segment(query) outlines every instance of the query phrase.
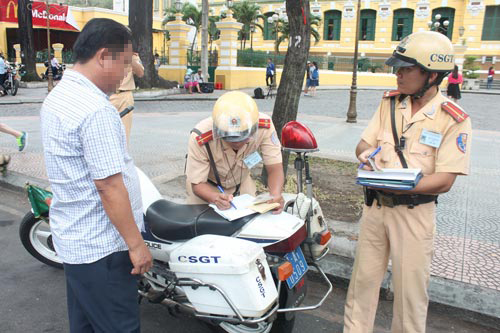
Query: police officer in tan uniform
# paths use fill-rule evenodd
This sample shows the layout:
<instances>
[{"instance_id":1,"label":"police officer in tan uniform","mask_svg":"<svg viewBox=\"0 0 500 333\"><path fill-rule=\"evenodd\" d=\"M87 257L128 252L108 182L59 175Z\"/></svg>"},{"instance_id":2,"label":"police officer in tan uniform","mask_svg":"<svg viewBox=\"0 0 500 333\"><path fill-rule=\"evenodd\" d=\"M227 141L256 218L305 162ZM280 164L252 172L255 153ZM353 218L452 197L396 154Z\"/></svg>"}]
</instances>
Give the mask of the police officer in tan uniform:
<instances>
[{"instance_id":1,"label":"police officer in tan uniform","mask_svg":"<svg viewBox=\"0 0 500 333\"><path fill-rule=\"evenodd\" d=\"M126 70L126 73L124 78L116 93L110 96L110 101L116 109L120 112L126 108L134 105L133 92L136 88L134 80L134 74L140 78L144 76L144 68L142 64L138 54L134 53L131 63ZM132 117L133 111L127 114L126 116L122 117L122 121L124 125L126 132L127 143L129 142L130 134L132 123Z\"/></svg>"},{"instance_id":2,"label":"police officer in tan uniform","mask_svg":"<svg viewBox=\"0 0 500 333\"><path fill-rule=\"evenodd\" d=\"M381 283L390 258L392 262L392 277L394 293L392 332L425 332L428 299L427 288L429 283L435 225L435 211L438 194L449 192L457 175L467 175L469 171L471 132L471 121L467 114L458 106L440 93L439 86L442 80L454 67L454 52L450 40L438 32L415 32L402 41L386 63L396 68L398 91L387 92L365 131L356 149L356 154L361 162L366 163L369 155L380 145L381 150L375 157L376 164L382 168L420 168L424 176L412 191L394 191L365 188L365 200L355 261L345 307L344 333L363 332L372 332Z\"/></svg>"},{"instance_id":3,"label":"police officer in tan uniform","mask_svg":"<svg viewBox=\"0 0 500 333\"><path fill-rule=\"evenodd\" d=\"M244 194L255 195L256 188L250 174L251 169L262 160L267 171L269 192L274 198L268 202L280 202L280 207L276 209L275 213L281 212L283 205L282 191L284 180L282 162L281 147L272 121L269 116L259 113L256 103L248 94L235 91L226 93L217 100L213 109L212 116L201 121L192 131L189 139L187 163L186 168L188 200L188 204L215 203L219 209L229 209L233 195ZM218 190L217 183L221 186L225 193Z\"/></svg>"}]
</instances>

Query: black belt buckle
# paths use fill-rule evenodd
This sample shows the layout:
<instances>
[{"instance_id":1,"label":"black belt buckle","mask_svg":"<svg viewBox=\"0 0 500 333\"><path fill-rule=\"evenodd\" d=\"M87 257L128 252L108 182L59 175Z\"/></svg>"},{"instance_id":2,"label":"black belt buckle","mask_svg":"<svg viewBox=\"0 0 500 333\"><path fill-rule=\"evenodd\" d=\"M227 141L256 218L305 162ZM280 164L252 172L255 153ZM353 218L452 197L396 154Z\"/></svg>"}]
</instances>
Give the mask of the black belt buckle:
<instances>
[{"instance_id":1,"label":"black belt buckle","mask_svg":"<svg viewBox=\"0 0 500 333\"><path fill-rule=\"evenodd\" d=\"M379 194L378 199L380 205L385 206L391 208L395 207L394 197L391 197Z\"/></svg>"}]
</instances>

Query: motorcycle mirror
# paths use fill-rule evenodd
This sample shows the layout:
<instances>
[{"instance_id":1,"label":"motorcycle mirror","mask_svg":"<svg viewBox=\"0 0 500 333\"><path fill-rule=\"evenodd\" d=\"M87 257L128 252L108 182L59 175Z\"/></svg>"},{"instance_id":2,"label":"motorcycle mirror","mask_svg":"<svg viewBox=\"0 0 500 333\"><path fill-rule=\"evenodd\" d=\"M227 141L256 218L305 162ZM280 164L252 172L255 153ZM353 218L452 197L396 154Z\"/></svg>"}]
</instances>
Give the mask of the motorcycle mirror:
<instances>
[{"instance_id":1,"label":"motorcycle mirror","mask_svg":"<svg viewBox=\"0 0 500 333\"><path fill-rule=\"evenodd\" d=\"M315 138L311 130L305 125L297 121L293 121L286 123L282 130L281 136L282 146L285 151L300 152L310 152L319 151L318 146Z\"/></svg>"}]
</instances>

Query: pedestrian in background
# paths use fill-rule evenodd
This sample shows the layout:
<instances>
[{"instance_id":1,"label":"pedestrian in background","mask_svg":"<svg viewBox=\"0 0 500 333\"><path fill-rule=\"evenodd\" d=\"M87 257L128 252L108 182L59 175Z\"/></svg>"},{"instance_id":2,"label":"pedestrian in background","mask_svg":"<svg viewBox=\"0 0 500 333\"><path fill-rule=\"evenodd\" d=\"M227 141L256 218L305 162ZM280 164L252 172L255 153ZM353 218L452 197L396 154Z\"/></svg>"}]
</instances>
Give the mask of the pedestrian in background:
<instances>
[{"instance_id":1,"label":"pedestrian in background","mask_svg":"<svg viewBox=\"0 0 500 333\"><path fill-rule=\"evenodd\" d=\"M491 66L488 71L487 82L487 89L491 89L495 73L494 68L495 67Z\"/></svg>"},{"instance_id":2,"label":"pedestrian in background","mask_svg":"<svg viewBox=\"0 0 500 333\"><path fill-rule=\"evenodd\" d=\"M4 58L3 53L0 52L0 97L6 95L7 93L5 90L3 85L6 79L7 74L7 70L6 65Z\"/></svg>"},{"instance_id":3,"label":"pedestrian in background","mask_svg":"<svg viewBox=\"0 0 500 333\"><path fill-rule=\"evenodd\" d=\"M2 132L13 136L16 140L18 147L18 151L22 151L26 148L27 144L28 133L24 131L18 131L3 123L0 123L0 132Z\"/></svg>"},{"instance_id":4,"label":"pedestrian in background","mask_svg":"<svg viewBox=\"0 0 500 333\"><path fill-rule=\"evenodd\" d=\"M132 62L127 66L124 78L116 92L110 97L110 101L117 110L121 112L128 107L134 106L133 92L136 88L134 79L134 75L140 78L144 76L144 68L140 59L138 53L133 53ZM129 144L133 117L133 111L131 111L121 119L125 127L127 142Z\"/></svg>"},{"instance_id":5,"label":"pedestrian in background","mask_svg":"<svg viewBox=\"0 0 500 333\"><path fill-rule=\"evenodd\" d=\"M184 87L185 89L189 89L188 90L191 95L193 92L193 87L198 91L196 92L201 93L201 90L198 82L194 80L193 72L192 69L188 68L184 77L184 82L185 80Z\"/></svg>"},{"instance_id":6,"label":"pedestrian in background","mask_svg":"<svg viewBox=\"0 0 500 333\"><path fill-rule=\"evenodd\" d=\"M306 68L306 85L304 91L304 96L309 96L309 89L311 88L312 72L313 65L312 64L310 61L307 61Z\"/></svg>"},{"instance_id":7,"label":"pedestrian in background","mask_svg":"<svg viewBox=\"0 0 500 333\"><path fill-rule=\"evenodd\" d=\"M317 62L314 62L314 60L311 67L312 67L310 83L311 90L310 88L311 94L311 96L316 96L316 91L317 87L319 84L319 71Z\"/></svg>"},{"instance_id":8,"label":"pedestrian in background","mask_svg":"<svg viewBox=\"0 0 500 333\"><path fill-rule=\"evenodd\" d=\"M274 82L275 70L275 64L273 63L271 58L268 58L267 62L266 73L266 84L267 86L271 86ZM270 79L270 84L269 82Z\"/></svg>"},{"instance_id":9,"label":"pedestrian in background","mask_svg":"<svg viewBox=\"0 0 500 333\"><path fill-rule=\"evenodd\" d=\"M144 228L139 179L133 161L128 153L124 126L116 109L108 100L107 94L116 91L133 59L131 31L123 25L110 19L98 18L89 21L79 34L73 48L75 64L72 70L67 70L61 81L46 98L41 109L41 130L46 170L53 194L50 210L50 221L52 240L58 257L62 260L66 279L69 322L69 332L140 332L139 306L137 300L137 277L149 270L152 264L152 256L140 233Z\"/></svg>"},{"instance_id":10,"label":"pedestrian in background","mask_svg":"<svg viewBox=\"0 0 500 333\"><path fill-rule=\"evenodd\" d=\"M394 288L394 300L391 332L425 333L429 299L427 289L429 284L434 235L437 195L450 191L458 175L467 175L469 171L471 128L470 118L461 108L440 93L439 86L445 76L454 69L453 58L454 50L451 41L441 33L427 31L414 33L404 38L391 57L386 61L387 65L397 68L397 90L386 92L375 114L364 131L356 148L356 155L368 170L368 156L380 147L380 152L375 155L375 161L379 168L420 168L423 176L413 190L397 190L364 188L365 199L354 265L346 301L344 319L344 333L361 333L372 332L378 303L380 287L390 259L392 263L392 284ZM444 62L433 54L451 55Z\"/></svg>"},{"instance_id":11,"label":"pedestrian in background","mask_svg":"<svg viewBox=\"0 0 500 333\"><path fill-rule=\"evenodd\" d=\"M463 82L463 78L461 74L459 72L458 66L455 65L453 72L448 76L447 96L455 102L462 98L461 97L460 86Z\"/></svg>"},{"instance_id":12,"label":"pedestrian in background","mask_svg":"<svg viewBox=\"0 0 500 333\"><path fill-rule=\"evenodd\" d=\"M161 65L160 57L158 53L155 53L154 58L154 64L156 72L159 73L159 69Z\"/></svg>"}]
</instances>

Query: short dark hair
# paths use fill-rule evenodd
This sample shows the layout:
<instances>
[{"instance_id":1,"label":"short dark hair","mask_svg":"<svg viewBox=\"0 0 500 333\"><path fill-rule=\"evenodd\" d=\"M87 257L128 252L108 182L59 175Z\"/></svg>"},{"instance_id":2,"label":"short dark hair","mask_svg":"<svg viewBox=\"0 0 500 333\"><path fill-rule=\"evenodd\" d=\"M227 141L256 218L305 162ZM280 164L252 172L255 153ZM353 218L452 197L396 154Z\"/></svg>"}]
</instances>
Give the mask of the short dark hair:
<instances>
[{"instance_id":1,"label":"short dark hair","mask_svg":"<svg viewBox=\"0 0 500 333\"><path fill-rule=\"evenodd\" d=\"M122 52L128 44L132 43L132 36L129 28L113 20L104 18L93 18L84 27L80 33L73 47L73 57L76 63L85 63L93 57L101 48L109 48L112 53Z\"/></svg>"}]
</instances>

